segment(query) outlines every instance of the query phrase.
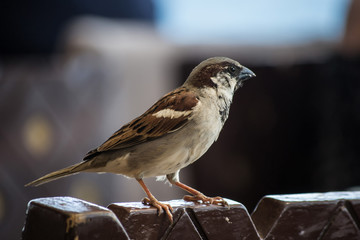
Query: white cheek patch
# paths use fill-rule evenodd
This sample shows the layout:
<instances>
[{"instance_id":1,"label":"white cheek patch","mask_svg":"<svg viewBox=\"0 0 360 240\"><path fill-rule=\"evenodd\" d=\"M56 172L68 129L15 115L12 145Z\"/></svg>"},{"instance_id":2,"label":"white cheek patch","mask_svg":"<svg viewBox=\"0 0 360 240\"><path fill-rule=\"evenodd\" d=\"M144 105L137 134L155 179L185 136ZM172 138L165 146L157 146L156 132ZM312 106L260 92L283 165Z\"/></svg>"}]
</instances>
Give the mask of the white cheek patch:
<instances>
[{"instance_id":1,"label":"white cheek patch","mask_svg":"<svg viewBox=\"0 0 360 240\"><path fill-rule=\"evenodd\" d=\"M223 77L219 76L219 73L217 76L213 77L211 77L212 82L213 82L217 85L221 84L221 78Z\"/></svg>"},{"instance_id":2,"label":"white cheek patch","mask_svg":"<svg viewBox=\"0 0 360 240\"><path fill-rule=\"evenodd\" d=\"M170 119L183 117L188 116L193 112L191 111L176 111L172 109L163 109L151 115L158 118L170 118Z\"/></svg>"},{"instance_id":3,"label":"white cheek patch","mask_svg":"<svg viewBox=\"0 0 360 240\"><path fill-rule=\"evenodd\" d=\"M212 77L211 80L216 84L226 88L234 89L236 84L236 80L231 77L230 74L222 72L219 73L215 76L217 77Z\"/></svg>"}]
</instances>

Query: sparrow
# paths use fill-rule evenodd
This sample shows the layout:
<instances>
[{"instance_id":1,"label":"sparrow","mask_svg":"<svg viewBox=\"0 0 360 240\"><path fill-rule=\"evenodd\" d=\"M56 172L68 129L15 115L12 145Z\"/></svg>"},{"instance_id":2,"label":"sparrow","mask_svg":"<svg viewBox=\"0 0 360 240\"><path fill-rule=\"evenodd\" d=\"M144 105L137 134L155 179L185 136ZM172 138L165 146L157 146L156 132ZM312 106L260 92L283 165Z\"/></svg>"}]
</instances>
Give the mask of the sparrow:
<instances>
[{"instance_id":1,"label":"sparrow","mask_svg":"<svg viewBox=\"0 0 360 240\"><path fill-rule=\"evenodd\" d=\"M87 153L82 162L48 174L25 185L26 186L35 186L67 176L83 172L105 172L123 175L137 180L147 195L142 203L157 207L159 216L163 209L172 223L173 219L171 205L163 203L155 198L142 180L149 177L161 177L168 180L170 184L175 185L188 192L192 195L184 196L184 200L226 206L226 201L220 197L207 197L202 193L180 182L179 175L180 170L199 159L217 139L228 117L230 107L235 91L242 87L245 80L255 77L253 72L236 61L226 57L213 57L203 61L193 69L183 85L167 94L159 100L143 114L123 126L101 145Z\"/></svg>"}]
</instances>

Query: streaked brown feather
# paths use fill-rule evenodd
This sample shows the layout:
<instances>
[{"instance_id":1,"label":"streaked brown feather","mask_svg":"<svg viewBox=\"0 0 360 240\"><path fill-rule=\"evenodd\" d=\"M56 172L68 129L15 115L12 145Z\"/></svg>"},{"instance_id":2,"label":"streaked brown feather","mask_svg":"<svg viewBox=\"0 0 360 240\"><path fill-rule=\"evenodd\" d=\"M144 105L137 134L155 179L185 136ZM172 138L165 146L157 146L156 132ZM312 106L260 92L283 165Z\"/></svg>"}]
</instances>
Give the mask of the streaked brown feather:
<instances>
[{"instance_id":1,"label":"streaked brown feather","mask_svg":"<svg viewBox=\"0 0 360 240\"><path fill-rule=\"evenodd\" d=\"M164 109L171 109L177 111L192 111L198 102L196 95L184 88L181 88L169 93L163 97L142 115L125 125L117 131L106 141L100 146L98 148L91 151L84 157L84 160L89 160L102 152L122 149L134 146L144 142L153 140L162 136L176 131L184 127L193 113L176 118L158 117L152 115Z\"/></svg>"}]
</instances>

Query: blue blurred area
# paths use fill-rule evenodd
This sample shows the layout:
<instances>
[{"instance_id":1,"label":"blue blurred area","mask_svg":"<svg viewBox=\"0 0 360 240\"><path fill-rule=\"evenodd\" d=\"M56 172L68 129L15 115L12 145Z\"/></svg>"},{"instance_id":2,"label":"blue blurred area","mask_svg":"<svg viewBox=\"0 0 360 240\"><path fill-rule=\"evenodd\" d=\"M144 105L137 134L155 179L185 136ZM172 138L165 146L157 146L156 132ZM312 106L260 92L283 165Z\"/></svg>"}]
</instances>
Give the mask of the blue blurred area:
<instances>
[{"instance_id":1,"label":"blue blurred area","mask_svg":"<svg viewBox=\"0 0 360 240\"><path fill-rule=\"evenodd\" d=\"M154 0L156 12L156 19L158 28L165 36L178 43L232 43L266 45L281 44L295 44L313 41L330 40L328 41L338 40L342 35L346 18L349 0L295 0L291 1L285 0L244 0L240 1L234 0L226 0L222 1L210 0L175 0L171 1L165 0Z\"/></svg>"}]
</instances>

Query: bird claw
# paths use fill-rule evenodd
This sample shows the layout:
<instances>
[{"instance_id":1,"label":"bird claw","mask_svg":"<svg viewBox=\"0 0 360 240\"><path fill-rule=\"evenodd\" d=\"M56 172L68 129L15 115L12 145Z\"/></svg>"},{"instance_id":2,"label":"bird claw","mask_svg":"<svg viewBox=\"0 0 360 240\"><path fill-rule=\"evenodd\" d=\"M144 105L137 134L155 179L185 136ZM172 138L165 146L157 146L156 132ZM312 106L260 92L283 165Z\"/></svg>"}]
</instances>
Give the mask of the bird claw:
<instances>
[{"instance_id":1,"label":"bird claw","mask_svg":"<svg viewBox=\"0 0 360 240\"><path fill-rule=\"evenodd\" d=\"M198 195L193 195L195 196L186 195L182 198L186 201L191 201L197 203L200 201L202 201L202 203L209 205L216 205L225 206L229 207L228 203L221 197L208 197L202 194Z\"/></svg>"},{"instance_id":2,"label":"bird claw","mask_svg":"<svg viewBox=\"0 0 360 240\"><path fill-rule=\"evenodd\" d=\"M149 205L154 207L158 209L158 216L160 216L163 210L164 210L168 217L171 223L173 223L173 214L172 216L173 209L170 204L167 204L159 202L157 199L150 199L146 197L142 200L142 203L145 205Z\"/></svg>"}]
</instances>

